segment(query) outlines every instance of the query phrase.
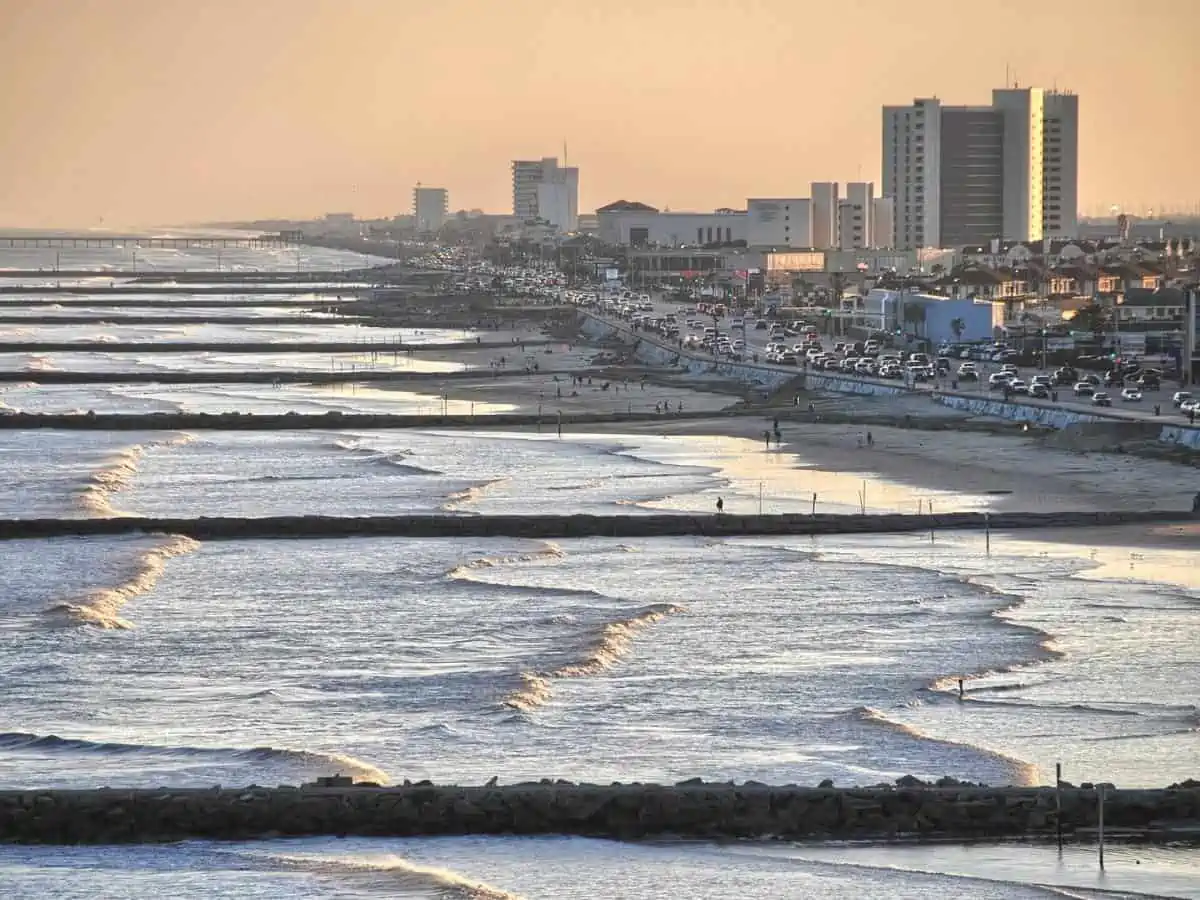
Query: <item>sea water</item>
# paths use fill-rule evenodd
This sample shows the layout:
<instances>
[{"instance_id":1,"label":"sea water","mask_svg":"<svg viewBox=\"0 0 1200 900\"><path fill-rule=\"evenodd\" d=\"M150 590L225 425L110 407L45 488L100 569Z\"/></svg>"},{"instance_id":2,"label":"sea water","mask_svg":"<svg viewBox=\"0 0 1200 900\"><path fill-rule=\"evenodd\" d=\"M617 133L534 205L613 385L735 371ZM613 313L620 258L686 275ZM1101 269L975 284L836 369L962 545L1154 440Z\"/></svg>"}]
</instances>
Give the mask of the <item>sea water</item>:
<instances>
[{"instance_id":1,"label":"sea water","mask_svg":"<svg viewBox=\"0 0 1200 900\"><path fill-rule=\"evenodd\" d=\"M1195 775L1198 678L1194 640L1200 609L1197 587L1159 582L1144 558L1101 578L1087 551L969 534L750 539L386 539L196 542L172 536L37 539L1 543L0 668L5 689L0 786L288 784L339 771L371 781L429 778L447 784L552 777L585 780L753 779L778 783L872 784L905 774L1044 784L1061 761L1068 779L1157 786ZM4 516L202 515L574 512L636 514L709 510L719 495L731 511L802 511L816 492L822 511L905 509L933 499L941 509L983 509L988 498L932 493L804 466L802 460L732 439L521 433L331 431L231 433L4 432ZM0 895L18 897L291 897L662 898L895 897L1200 896L1200 868L1188 849L1115 849L1101 877L1087 848L1049 849L1026 845L951 846L624 844L576 839L315 840L116 848L0 848ZM194 403L204 386L180 386L181 391L111 392L112 402ZM250 388L223 398L250 408L265 400Z\"/></svg>"}]
</instances>

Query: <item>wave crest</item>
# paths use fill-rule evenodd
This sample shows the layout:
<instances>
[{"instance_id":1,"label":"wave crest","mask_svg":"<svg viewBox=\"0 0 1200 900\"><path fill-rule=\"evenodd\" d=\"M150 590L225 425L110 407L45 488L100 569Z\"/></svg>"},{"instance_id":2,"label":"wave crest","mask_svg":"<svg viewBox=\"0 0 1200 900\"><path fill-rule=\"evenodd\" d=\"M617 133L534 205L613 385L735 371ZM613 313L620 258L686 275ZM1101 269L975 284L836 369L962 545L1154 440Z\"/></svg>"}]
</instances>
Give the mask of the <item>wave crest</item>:
<instances>
[{"instance_id":1,"label":"wave crest","mask_svg":"<svg viewBox=\"0 0 1200 900\"><path fill-rule=\"evenodd\" d=\"M284 855L271 855L266 858L279 867L298 869L318 875L364 877L378 880L380 887L393 891L435 891L438 897L461 900L524 900L519 895L440 867L420 865L397 856L379 857L315 857Z\"/></svg>"},{"instance_id":2,"label":"wave crest","mask_svg":"<svg viewBox=\"0 0 1200 900\"><path fill-rule=\"evenodd\" d=\"M46 610L46 614L67 624L89 625L105 629L131 629L133 625L119 615L122 608L133 597L147 593L155 586L164 571L166 560L193 552L201 547L199 543L185 536L175 535L166 538L163 543L148 550L139 557L136 570L127 581L112 587L92 589L80 597L55 604Z\"/></svg>"},{"instance_id":3,"label":"wave crest","mask_svg":"<svg viewBox=\"0 0 1200 900\"><path fill-rule=\"evenodd\" d=\"M911 738L944 746L965 749L999 763L1008 771L1014 785L1032 786L1039 783L1039 772L1036 765L1006 754L970 744L932 737L916 728L890 718L874 707L863 706L854 708L848 714L853 720L874 725Z\"/></svg>"},{"instance_id":4,"label":"wave crest","mask_svg":"<svg viewBox=\"0 0 1200 900\"><path fill-rule=\"evenodd\" d=\"M83 754L162 757L178 757L184 759L214 759L231 761L278 762L295 767L299 772L349 776L356 781L371 781L385 786L391 780L384 771L369 763L340 753L268 747L239 748L179 747L96 741L79 738L66 738L55 735L43 735L21 732L0 733L0 751L37 751L45 753L79 753Z\"/></svg>"},{"instance_id":5,"label":"wave crest","mask_svg":"<svg viewBox=\"0 0 1200 900\"><path fill-rule=\"evenodd\" d=\"M599 627L584 649L579 660L545 672L524 672L519 675L520 686L504 698L503 705L523 711L529 711L547 704L552 696L552 684L554 679L585 677L599 674L611 668L630 652L632 640L637 633L668 616L685 612L685 607L672 604L654 604L629 617L606 623Z\"/></svg>"},{"instance_id":6,"label":"wave crest","mask_svg":"<svg viewBox=\"0 0 1200 900\"><path fill-rule=\"evenodd\" d=\"M112 497L129 486L135 475L142 457L147 450L153 447L181 446L195 439L194 435L181 433L124 448L108 459L102 468L92 474L89 483L78 494L78 503L93 513L102 516L116 516L127 515L111 506Z\"/></svg>"},{"instance_id":7,"label":"wave crest","mask_svg":"<svg viewBox=\"0 0 1200 900\"><path fill-rule=\"evenodd\" d=\"M556 544L546 541L540 549L524 553L480 557L460 565L447 573L447 578L472 580L471 572L478 570L541 560L563 558L568 554ZM576 593L579 589L567 589L564 593ZM530 590L537 591L538 587Z\"/></svg>"}]
</instances>

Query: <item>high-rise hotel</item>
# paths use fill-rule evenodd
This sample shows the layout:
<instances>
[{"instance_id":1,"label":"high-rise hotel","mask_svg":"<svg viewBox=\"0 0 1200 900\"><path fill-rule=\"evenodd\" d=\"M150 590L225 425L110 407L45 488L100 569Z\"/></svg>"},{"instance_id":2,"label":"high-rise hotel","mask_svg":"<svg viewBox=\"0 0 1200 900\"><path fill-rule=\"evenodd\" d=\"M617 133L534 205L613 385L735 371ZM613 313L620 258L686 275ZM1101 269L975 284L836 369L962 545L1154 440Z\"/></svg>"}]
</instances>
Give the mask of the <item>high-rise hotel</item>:
<instances>
[{"instance_id":1,"label":"high-rise hotel","mask_svg":"<svg viewBox=\"0 0 1200 900\"><path fill-rule=\"evenodd\" d=\"M883 107L882 194L894 202L895 245L906 248L934 246L947 247L983 244L993 239L1022 240L1075 236L1077 228L1078 134L1078 96L1032 88L994 89L990 106L945 106L937 99L916 99L912 105Z\"/></svg>"}]
</instances>

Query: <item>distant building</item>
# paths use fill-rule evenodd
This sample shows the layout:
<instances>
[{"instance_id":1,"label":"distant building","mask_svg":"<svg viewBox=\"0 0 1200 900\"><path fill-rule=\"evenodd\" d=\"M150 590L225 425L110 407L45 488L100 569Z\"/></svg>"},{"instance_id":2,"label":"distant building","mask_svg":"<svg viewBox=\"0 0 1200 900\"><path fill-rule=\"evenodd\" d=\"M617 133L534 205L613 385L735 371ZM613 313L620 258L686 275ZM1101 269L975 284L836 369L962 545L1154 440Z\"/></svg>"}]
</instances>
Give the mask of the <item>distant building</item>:
<instances>
[{"instance_id":1,"label":"distant building","mask_svg":"<svg viewBox=\"0 0 1200 900\"><path fill-rule=\"evenodd\" d=\"M579 170L573 167L560 167L556 157L547 157L540 160L517 160L512 162L513 216L526 221L541 218L549 222L564 233L574 233L578 228L578 192ZM543 210L543 199L546 206Z\"/></svg>"},{"instance_id":2,"label":"distant building","mask_svg":"<svg viewBox=\"0 0 1200 900\"><path fill-rule=\"evenodd\" d=\"M747 200L746 238L748 246L766 248L812 248L813 242L812 200L808 198L752 198Z\"/></svg>"},{"instance_id":3,"label":"distant building","mask_svg":"<svg viewBox=\"0 0 1200 900\"><path fill-rule=\"evenodd\" d=\"M596 210L599 227L599 238L608 243L639 247L702 247L710 245L729 244L747 239L747 213L743 211L721 210L710 212L662 212L651 206L637 202L619 201Z\"/></svg>"},{"instance_id":4,"label":"distant building","mask_svg":"<svg viewBox=\"0 0 1200 900\"><path fill-rule=\"evenodd\" d=\"M422 187L418 185L413 191L413 212L416 231L436 233L445 225L449 208L448 191L443 188Z\"/></svg>"},{"instance_id":5,"label":"distant building","mask_svg":"<svg viewBox=\"0 0 1200 900\"><path fill-rule=\"evenodd\" d=\"M1044 97L1044 199L1043 236L1054 238L1073 238L1079 235L1078 208L1078 175L1079 127L1078 96L1070 93L1049 92Z\"/></svg>"},{"instance_id":6,"label":"distant building","mask_svg":"<svg viewBox=\"0 0 1200 900\"><path fill-rule=\"evenodd\" d=\"M841 249L861 249L874 247L871 220L873 212L874 184L869 182L853 182L846 185L846 199L839 201L838 230L838 240L836 246Z\"/></svg>"},{"instance_id":7,"label":"distant building","mask_svg":"<svg viewBox=\"0 0 1200 900\"><path fill-rule=\"evenodd\" d=\"M984 243L993 239L1027 241L1050 237L1073 237L1077 235L1078 167L1078 99L1076 95L1016 87L994 90L989 106L945 106L936 98L916 99L912 105L883 107L883 195L894 200L895 244L902 247L961 246Z\"/></svg>"},{"instance_id":8,"label":"distant building","mask_svg":"<svg viewBox=\"0 0 1200 900\"><path fill-rule=\"evenodd\" d=\"M895 235L894 200L890 197L876 197L872 203L871 230L871 247L877 249L889 249L897 246Z\"/></svg>"},{"instance_id":9,"label":"distant building","mask_svg":"<svg viewBox=\"0 0 1200 900\"><path fill-rule=\"evenodd\" d=\"M832 249L838 246L839 187L837 182L812 182L811 187L812 213L812 246L817 249Z\"/></svg>"}]
</instances>

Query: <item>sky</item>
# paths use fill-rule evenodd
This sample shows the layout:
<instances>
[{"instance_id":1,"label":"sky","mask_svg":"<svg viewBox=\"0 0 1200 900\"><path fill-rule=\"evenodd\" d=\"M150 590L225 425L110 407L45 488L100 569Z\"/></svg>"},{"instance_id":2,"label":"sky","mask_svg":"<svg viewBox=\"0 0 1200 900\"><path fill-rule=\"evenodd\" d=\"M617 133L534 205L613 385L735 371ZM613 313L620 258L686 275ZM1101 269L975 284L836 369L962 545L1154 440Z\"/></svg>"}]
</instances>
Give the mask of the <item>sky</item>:
<instances>
[{"instance_id":1,"label":"sky","mask_svg":"<svg viewBox=\"0 0 1200 900\"><path fill-rule=\"evenodd\" d=\"M1167 203L1188 210L1200 203L1200 122L1195 113L1200 90L1200 0L1061 0L970 3L965 0L182 0L0 0L0 56L6 63L0 94L0 225L43 227L173 224L266 217L310 217L337 210L373 218L409 212L414 183L448 188L451 207L511 211L510 159L557 155L580 167L581 212L621 198L678 210L744 206L747 196L807 196L810 181L879 180L882 106L935 95L952 104L985 104L1009 74L1021 86L1059 87L1081 95L1080 203L1085 214L1118 204L1135 213Z\"/></svg>"}]
</instances>

